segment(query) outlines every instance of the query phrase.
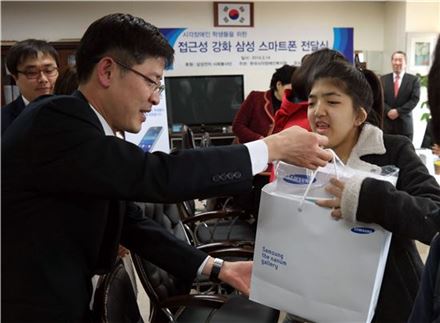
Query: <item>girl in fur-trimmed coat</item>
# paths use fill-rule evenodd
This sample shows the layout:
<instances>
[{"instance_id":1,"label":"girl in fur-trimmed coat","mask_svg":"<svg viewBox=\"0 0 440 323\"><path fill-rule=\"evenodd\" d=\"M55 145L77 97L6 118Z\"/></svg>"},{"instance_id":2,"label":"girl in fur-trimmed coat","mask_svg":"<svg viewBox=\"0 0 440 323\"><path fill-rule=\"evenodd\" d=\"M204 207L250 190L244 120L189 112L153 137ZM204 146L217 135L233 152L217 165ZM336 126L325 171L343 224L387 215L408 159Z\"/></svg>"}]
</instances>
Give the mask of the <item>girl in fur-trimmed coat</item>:
<instances>
[{"instance_id":1,"label":"girl in fur-trimmed coat","mask_svg":"<svg viewBox=\"0 0 440 323\"><path fill-rule=\"evenodd\" d=\"M395 187L389 183L371 178L354 177L344 182L333 178L326 189L336 197L330 200L316 202L322 206L332 208L332 217L349 221L355 220L369 223L374 222L393 233L392 239L382 284L373 322L407 322L419 285L423 264L415 246L414 239L429 244L438 229L433 222L438 221L440 205L440 186L430 174L415 152L411 142L403 136L384 135L379 127L383 108L380 93L380 83L373 73L368 71L362 72L344 62L331 62L319 68L315 75L309 98L308 117L313 131L329 138L328 148L333 149L341 160L349 167L365 171L380 170L380 166L393 165L399 168L399 176ZM284 322L291 322L293 317L289 314Z\"/></svg>"}]
</instances>

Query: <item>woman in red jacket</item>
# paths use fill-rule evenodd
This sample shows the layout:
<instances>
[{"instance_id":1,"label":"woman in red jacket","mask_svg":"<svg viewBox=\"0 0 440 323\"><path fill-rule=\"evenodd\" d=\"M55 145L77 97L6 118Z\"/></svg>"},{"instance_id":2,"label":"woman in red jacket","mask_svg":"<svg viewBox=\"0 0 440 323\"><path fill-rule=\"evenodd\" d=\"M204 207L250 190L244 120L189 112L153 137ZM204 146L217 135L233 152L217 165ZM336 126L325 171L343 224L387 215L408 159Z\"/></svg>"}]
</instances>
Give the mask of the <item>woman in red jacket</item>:
<instances>
[{"instance_id":1,"label":"woman in red jacket","mask_svg":"<svg viewBox=\"0 0 440 323\"><path fill-rule=\"evenodd\" d=\"M266 137L272 133L274 125L274 116L276 112L280 107L283 96L286 89L290 88L291 77L296 68L295 66L285 65L275 70L270 83L270 89L267 91L252 91L241 105L240 109L235 117L233 124L233 131L240 143L244 143Z\"/></svg>"}]
</instances>

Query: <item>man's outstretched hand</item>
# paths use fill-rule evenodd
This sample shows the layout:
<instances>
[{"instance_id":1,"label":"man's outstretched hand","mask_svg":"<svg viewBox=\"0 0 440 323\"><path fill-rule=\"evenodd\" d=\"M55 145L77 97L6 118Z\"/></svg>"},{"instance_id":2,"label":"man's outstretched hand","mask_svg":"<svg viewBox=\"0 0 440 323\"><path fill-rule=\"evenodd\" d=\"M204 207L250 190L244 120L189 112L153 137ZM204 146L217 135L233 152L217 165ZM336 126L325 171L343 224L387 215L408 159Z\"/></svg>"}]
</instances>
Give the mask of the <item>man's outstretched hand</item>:
<instances>
[{"instance_id":1,"label":"man's outstretched hand","mask_svg":"<svg viewBox=\"0 0 440 323\"><path fill-rule=\"evenodd\" d=\"M298 126L293 126L278 133L267 137L262 140L268 145L269 161L280 160L290 164L292 164L310 169L314 169L325 166L333 157L331 153L322 148L328 144L328 138L324 136L310 132Z\"/></svg>"}]
</instances>

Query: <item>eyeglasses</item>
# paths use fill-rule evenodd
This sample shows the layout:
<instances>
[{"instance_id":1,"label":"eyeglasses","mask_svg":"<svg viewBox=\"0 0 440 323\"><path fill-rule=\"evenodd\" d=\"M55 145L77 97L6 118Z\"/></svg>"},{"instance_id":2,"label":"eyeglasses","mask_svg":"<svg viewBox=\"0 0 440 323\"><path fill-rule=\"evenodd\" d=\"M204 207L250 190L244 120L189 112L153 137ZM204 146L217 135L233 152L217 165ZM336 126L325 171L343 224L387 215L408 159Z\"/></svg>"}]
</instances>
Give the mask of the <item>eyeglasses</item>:
<instances>
[{"instance_id":1,"label":"eyeglasses","mask_svg":"<svg viewBox=\"0 0 440 323\"><path fill-rule=\"evenodd\" d=\"M115 63L128 70L142 77L148 84L152 90L154 92L158 92L156 93L160 94L164 91L165 87L165 86L161 84L154 81L150 78L136 70L130 67L125 64L113 59L115 62Z\"/></svg>"},{"instance_id":2,"label":"eyeglasses","mask_svg":"<svg viewBox=\"0 0 440 323\"><path fill-rule=\"evenodd\" d=\"M58 67L52 66L46 66L48 67L38 68L32 68L22 71L17 70L17 72L22 74L29 80L33 80L38 79L41 75L42 72L46 77L54 77L58 75Z\"/></svg>"}]
</instances>

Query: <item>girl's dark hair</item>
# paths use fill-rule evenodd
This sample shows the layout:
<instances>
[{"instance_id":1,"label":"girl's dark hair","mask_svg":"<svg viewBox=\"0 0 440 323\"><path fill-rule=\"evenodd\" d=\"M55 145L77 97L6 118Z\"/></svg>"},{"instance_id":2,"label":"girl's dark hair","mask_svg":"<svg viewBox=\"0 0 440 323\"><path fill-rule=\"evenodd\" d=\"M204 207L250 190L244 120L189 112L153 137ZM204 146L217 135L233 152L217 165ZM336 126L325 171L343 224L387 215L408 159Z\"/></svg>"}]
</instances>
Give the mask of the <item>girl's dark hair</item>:
<instances>
[{"instance_id":1,"label":"girl's dark hair","mask_svg":"<svg viewBox=\"0 0 440 323\"><path fill-rule=\"evenodd\" d=\"M78 78L76 68L73 66L69 66L63 70L58 77L55 83L54 90L54 94L60 94L69 95L73 93L78 87Z\"/></svg>"},{"instance_id":2,"label":"girl's dark hair","mask_svg":"<svg viewBox=\"0 0 440 323\"><path fill-rule=\"evenodd\" d=\"M109 55L130 66L143 63L148 57L161 57L165 59L167 65L172 64L174 57L174 51L166 39L160 32L158 28L146 22L141 18L126 14L117 13L105 16L97 20L90 25L81 39L76 55L76 62L78 77L80 83L87 81L90 77L94 67L103 56Z\"/></svg>"},{"instance_id":3,"label":"girl's dark hair","mask_svg":"<svg viewBox=\"0 0 440 323\"><path fill-rule=\"evenodd\" d=\"M297 100L303 101L307 100L312 87L312 83L314 79L314 75L317 69L326 64L333 61L342 61L346 62L345 57L339 52L335 50L327 48L323 48L310 54L305 55L302 62L301 66L296 70L292 77L292 94ZM294 101L294 98L288 98L292 101Z\"/></svg>"},{"instance_id":4,"label":"girl's dark hair","mask_svg":"<svg viewBox=\"0 0 440 323\"><path fill-rule=\"evenodd\" d=\"M362 71L365 77L371 88L373 97L373 101L372 108L368 114L366 122L377 126L382 129L383 127L384 103L384 99L383 88L380 80L378 76L372 71L367 69L363 69Z\"/></svg>"},{"instance_id":5,"label":"girl's dark hair","mask_svg":"<svg viewBox=\"0 0 440 323\"><path fill-rule=\"evenodd\" d=\"M357 69L352 65L346 62L340 61L333 61L322 66L316 70L312 84L319 79L327 79L338 87L352 99L354 109L358 110L362 107L365 109L368 115L367 120L370 123L381 128L382 123L383 107L383 97L381 85L377 76L371 71L367 70L361 71Z\"/></svg>"},{"instance_id":6,"label":"girl's dark hair","mask_svg":"<svg viewBox=\"0 0 440 323\"><path fill-rule=\"evenodd\" d=\"M18 75L17 66L24 62L27 58L37 58L40 52L47 55L51 56L55 61L58 67L59 65L59 57L58 53L53 46L48 43L47 41L35 39L28 39L18 42L10 48L7 54L6 61L6 66L9 71L12 75L16 76Z\"/></svg>"},{"instance_id":7,"label":"girl's dark hair","mask_svg":"<svg viewBox=\"0 0 440 323\"><path fill-rule=\"evenodd\" d=\"M428 75L428 100L432 118L432 126L434 141L435 143L440 144L440 35L439 35L435 49L433 63L431 67L430 71Z\"/></svg>"},{"instance_id":8,"label":"girl's dark hair","mask_svg":"<svg viewBox=\"0 0 440 323\"><path fill-rule=\"evenodd\" d=\"M272 76L270 84L270 89L275 92L277 82L279 81L284 85L288 84L291 82L292 76L295 71L298 68L295 66L286 64L279 68L278 68Z\"/></svg>"}]
</instances>

